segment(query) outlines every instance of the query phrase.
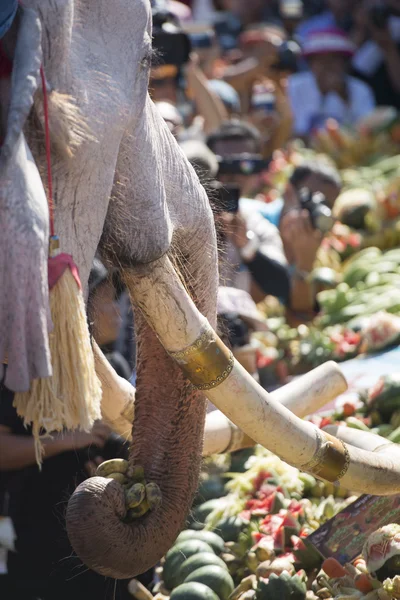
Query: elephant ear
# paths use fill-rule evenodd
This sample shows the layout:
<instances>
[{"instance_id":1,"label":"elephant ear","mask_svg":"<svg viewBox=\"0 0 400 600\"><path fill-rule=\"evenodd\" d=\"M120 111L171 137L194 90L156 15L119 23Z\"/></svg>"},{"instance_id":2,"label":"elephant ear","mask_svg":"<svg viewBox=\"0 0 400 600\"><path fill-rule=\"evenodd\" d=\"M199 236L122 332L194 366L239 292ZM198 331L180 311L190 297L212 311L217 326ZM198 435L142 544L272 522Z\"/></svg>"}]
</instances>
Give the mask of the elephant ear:
<instances>
[{"instance_id":1,"label":"elephant ear","mask_svg":"<svg viewBox=\"0 0 400 600\"><path fill-rule=\"evenodd\" d=\"M47 263L48 254L49 220L47 200L40 176L24 136L23 129L33 104L33 99L40 79L41 51L41 24L36 12L28 9L22 9L13 63L10 100L4 142L0 152L0 221L1 225L0 248L0 280L2 285L0 308L0 379L3 375L3 363L9 362L4 383L13 391L28 391L32 379L50 376L52 372L48 336L51 325L49 302Z\"/></svg>"}]
</instances>

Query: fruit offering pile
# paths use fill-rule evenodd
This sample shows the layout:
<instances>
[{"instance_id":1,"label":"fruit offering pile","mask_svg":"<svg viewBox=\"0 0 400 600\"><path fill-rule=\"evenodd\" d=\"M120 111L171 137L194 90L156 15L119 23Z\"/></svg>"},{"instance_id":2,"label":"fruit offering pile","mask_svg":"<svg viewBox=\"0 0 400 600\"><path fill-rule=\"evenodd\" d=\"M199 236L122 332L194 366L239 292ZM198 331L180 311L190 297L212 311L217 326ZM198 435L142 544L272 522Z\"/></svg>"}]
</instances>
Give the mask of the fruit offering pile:
<instances>
[{"instance_id":1,"label":"fruit offering pile","mask_svg":"<svg viewBox=\"0 0 400 600\"><path fill-rule=\"evenodd\" d=\"M400 248L383 252L377 248L368 248L356 254L344 262L340 270L334 271L328 268L318 269L315 274L317 283L324 284L325 289L317 295L320 313L309 326L301 325L296 328L290 328L283 316L267 317L274 313L270 303L260 307L266 316L269 329L267 333L254 333L254 340L258 348L258 366L262 382L268 383L268 375L275 374L285 365L284 374L296 375L303 373L331 359L339 362L353 358L358 354L378 352L397 345L400 341Z\"/></svg>"},{"instance_id":2,"label":"fruit offering pile","mask_svg":"<svg viewBox=\"0 0 400 600\"><path fill-rule=\"evenodd\" d=\"M358 498L347 490L318 480L285 463L264 448L257 446L227 455L208 457L204 462L199 488L187 525L157 569L156 600L243 600L389 600L400 599L400 525L391 524L380 527L367 538L357 558L350 563L342 565L330 556L324 560L307 537ZM310 420L321 428L333 423L376 433L394 442L400 443L400 375L380 378L373 387L360 393L357 402L345 404L329 417L311 416Z\"/></svg>"},{"instance_id":3,"label":"fruit offering pile","mask_svg":"<svg viewBox=\"0 0 400 600\"><path fill-rule=\"evenodd\" d=\"M391 600L400 597L400 526L395 524L383 527L368 538L360 555L356 560L343 566L332 558L324 560L307 540L307 536L356 499L344 490L322 482L287 465L266 450L258 447L233 454L230 469L242 471L238 473L228 472L221 458L209 460L204 472L196 504L193 509L188 528L181 533L157 570L159 580L154 589L157 600L306 600L330 599L335 600ZM381 543L383 551L378 551Z\"/></svg>"}]
</instances>

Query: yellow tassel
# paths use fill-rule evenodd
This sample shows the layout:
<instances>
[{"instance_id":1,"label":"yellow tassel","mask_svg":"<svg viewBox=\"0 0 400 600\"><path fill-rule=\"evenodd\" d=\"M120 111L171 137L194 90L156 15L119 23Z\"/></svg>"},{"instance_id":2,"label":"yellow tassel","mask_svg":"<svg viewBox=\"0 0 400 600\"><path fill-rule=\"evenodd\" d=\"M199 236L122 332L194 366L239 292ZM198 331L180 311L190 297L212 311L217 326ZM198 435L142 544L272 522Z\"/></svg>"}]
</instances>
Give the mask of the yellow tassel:
<instances>
[{"instance_id":1,"label":"yellow tassel","mask_svg":"<svg viewBox=\"0 0 400 600\"><path fill-rule=\"evenodd\" d=\"M93 353L90 341L83 296L69 268L67 268L50 292L50 306L54 329L50 336L50 348L52 359L53 375L49 378L33 380L30 391L15 394L14 405L19 416L23 418L25 425L32 425L32 431L35 441L36 460L40 466L43 455L41 437L48 436L52 432L61 432L65 429L70 430L79 429L90 431L95 420L101 419L101 384L96 374Z\"/></svg>"}]
</instances>

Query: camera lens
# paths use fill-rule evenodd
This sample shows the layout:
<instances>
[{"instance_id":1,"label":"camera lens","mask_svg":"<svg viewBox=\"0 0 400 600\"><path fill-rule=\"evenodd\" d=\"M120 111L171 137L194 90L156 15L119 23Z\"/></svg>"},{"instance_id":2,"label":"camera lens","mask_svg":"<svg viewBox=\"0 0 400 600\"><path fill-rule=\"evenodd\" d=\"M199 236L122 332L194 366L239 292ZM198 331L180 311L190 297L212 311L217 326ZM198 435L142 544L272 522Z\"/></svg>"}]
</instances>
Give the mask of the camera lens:
<instances>
[{"instance_id":1,"label":"camera lens","mask_svg":"<svg viewBox=\"0 0 400 600\"><path fill-rule=\"evenodd\" d=\"M318 204L314 209L313 219L315 227L324 234L325 234L332 230L335 220L330 209L326 205L322 204Z\"/></svg>"}]
</instances>

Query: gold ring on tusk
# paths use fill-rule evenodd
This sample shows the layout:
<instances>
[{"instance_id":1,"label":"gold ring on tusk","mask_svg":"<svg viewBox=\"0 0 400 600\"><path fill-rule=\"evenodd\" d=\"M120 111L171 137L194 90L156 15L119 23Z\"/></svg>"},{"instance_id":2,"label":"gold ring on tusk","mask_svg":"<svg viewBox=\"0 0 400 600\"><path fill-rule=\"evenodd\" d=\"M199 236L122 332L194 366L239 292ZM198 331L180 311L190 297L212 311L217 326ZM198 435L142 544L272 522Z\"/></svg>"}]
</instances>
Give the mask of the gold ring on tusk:
<instances>
[{"instance_id":1,"label":"gold ring on tusk","mask_svg":"<svg viewBox=\"0 0 400 600\"><path fill-rule=\"evenodd\" d=\"M339 439L324 432L323 434L317 429L317 450L312 460L308 463L302 466L301 469L310 473L321 479L334 483L340 480L346 473L349 467L350 461L350 455L346 445Z\"/></svg>"},{"instance_id":2,"label":"gold ring on tusk","mask_svg":"<svg viewBox=\"0 0 400 600\"><path fill-rule=\"evenodd\" d=\"M194 343L181 351L175 352L170 352L170 356L178 363L183 372L197 390L208 390L216 387L226 380L233 368L234 362L234 358L232 353L214 332L210 327L207 328Z\"/></svg>"}]
</instances>

